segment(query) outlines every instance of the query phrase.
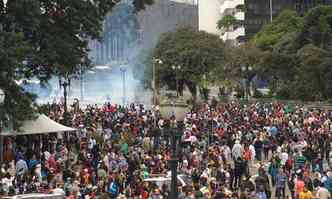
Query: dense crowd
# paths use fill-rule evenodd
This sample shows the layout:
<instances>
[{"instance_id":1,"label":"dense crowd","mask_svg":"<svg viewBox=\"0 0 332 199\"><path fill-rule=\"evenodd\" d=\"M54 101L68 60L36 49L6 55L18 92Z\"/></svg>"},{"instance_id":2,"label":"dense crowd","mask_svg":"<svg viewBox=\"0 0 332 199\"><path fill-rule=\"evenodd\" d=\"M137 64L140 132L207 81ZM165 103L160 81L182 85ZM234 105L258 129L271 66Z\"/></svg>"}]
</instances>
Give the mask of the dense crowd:
<instances>
[{"instance_id":1,"label":"dense crowd","mask_svg":"<svg viewBox=\"0 0 332 199\"><path fill-rule=\"evenodd\" d=\"M272 103L259 103L243 105L234 102L220 105L214 102L209 105L204 105L189 112L183 122L183 133L180 144L178 173L184 179L178 183L179 199L208 198L221 199L225 198L258 199L279 198L314 199L331 199L332 183L332 171L329 167L332 163L331 138L332 128L332 111L308 110L304 107ZM162 118L156 106L150 111L141 104L134 104L124 107L108 103L101 107L94 104L81 109L77 104L71 107L68 115L64 115L63 105L53 103L48 106L47 112L49 117L54 120L76 128L76 132L52 134L40 136L29 136L7 137L5 141L5 162L1 167L1 195L10 195L35 192L53 192L65 194L67 199L86 198L130 198L155 199L168 198L170 192L169 161L170 157L169 129L174 123L174 119Z\"/></svg>"}]
</instances>

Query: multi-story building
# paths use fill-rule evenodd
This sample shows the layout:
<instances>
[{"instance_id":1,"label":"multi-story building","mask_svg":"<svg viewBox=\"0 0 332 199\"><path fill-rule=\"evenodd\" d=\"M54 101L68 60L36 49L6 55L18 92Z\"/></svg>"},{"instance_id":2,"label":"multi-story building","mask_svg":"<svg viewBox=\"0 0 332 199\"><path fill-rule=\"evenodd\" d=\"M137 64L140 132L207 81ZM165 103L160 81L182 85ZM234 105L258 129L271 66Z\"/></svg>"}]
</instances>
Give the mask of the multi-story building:
<instances>
[{"instance_id":1,"label":"multi-story building","mask_svg":"<svg viewBox=\"0 0 332 199\"><path fill-rule=\"evenodd\" d=\"M325 5L332 4L332 0L292 0L294 1L294 5L297 12L301 15L302 15L309 9L314 7L318 5Z\"/></svg>"},{"instance_id":2,"label":"multi-story building","mask_svg":"<svg viewBox=\"0 0 332 199\"><path fill-rule=\"evenodd\" d=\"M106 18L104 24L103 42L97 41L91 41L90 44L91 49L90 56L98 65L114 65L134 59L138 52L147 51L155 46L161 34L169 31L173 31L180 26L190 26L198 30L198 12L196 0L155 0L155 4L145 7L147 8L136 15L133 11L132 0L122 0L112 11Z\"/></svg>"},{"instance_id":3,"label":"multi-story building","mask_svg":"<svg viewBox=\"0 0 332 199\"><path fill-rule=\"evenodd\" d=\"M237 41L241 41L241 38L245 36L245 29L244 25L245 15L244 8L245 0L223 0L219 9L220 9L221 18L228 16L231 16L236 19L237 23L228 27L223 28L221 34L221 38L225 41L234 41L236 45Z\"/></svg>"},{"instance_id":4,"label":"multi-story building","mask_svg":"<svg viewBox=\"0 0 332 199\"><path fill-rule=\"evenodd\" d=\"M199 16L199 29L215 34L219 34L224 41L234 41L235 44L244 40L248 40L254 35L261 30L264 25L270 23L273 19L279 15L282 10L291 9L298 11L299 15L303 15L307 10L321 4L332 4L332 0L198 0ZM240 23L235 26L222 30L218 30L217 25L217 21L228 15L231 15L237 19Z\"/></svg>"},{"instance_id":5,"label":"multi-story building","mask_svg":"<svg viewBox=\"0 0 332 199\"><path fill-rule=\"evenodd\" d=\"M271 22L274 18L278 16L282 10L288 9L292 9L295 7L294 4L294 0L246 0L245 5L245 25L244 23L245 29L245 40L249 39L261 30L263 26Z\"/></svg>"},{"instance_id":6,"label":"multi-story building","mask_svg":"<svg viewBox=\"0 0 332 199\"><path fill-rule=\"evenodd\" d=\"M236 41L245 35L245 28L243 22L245 19L245 14L243 8L246 0L198 0L199 26L199 30L203 30L213 34L219 34L224 41ZM217 26L218 21L229 14L241 23L236 24L229 27L225 27L219 30Z\"/></svg>"},{"instance_id":7,"label":"multi-story building","mask_svg":"<svg viewBox=\"0 0 332 199\"><path fill-rule=\"evenodd\" d=\"M217 26L217 22L221 17L220 8L221 4L221 0L198 0L198 26L199 30L201 30L214 34L220 34L220 30L218 30Z\"/></svg>"}]
</instances>

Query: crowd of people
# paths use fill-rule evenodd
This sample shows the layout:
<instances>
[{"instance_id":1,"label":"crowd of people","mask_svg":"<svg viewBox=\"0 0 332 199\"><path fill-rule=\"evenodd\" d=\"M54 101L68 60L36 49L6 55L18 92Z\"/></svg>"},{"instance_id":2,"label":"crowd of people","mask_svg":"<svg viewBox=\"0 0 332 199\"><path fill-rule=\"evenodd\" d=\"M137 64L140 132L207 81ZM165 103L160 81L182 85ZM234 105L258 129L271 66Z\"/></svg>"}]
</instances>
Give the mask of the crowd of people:
<instances>
[{"instance_id":1,"label":"crowd of people","mask_svg":"<svg viewBox=\"0 0 332 199\"><path fill-rule=\"evenodd\" d=\"M332 152L331 147L332 135L332 112L325 110L309 110L301 106L272 103L263 103L241 104L233 102L226 104L211 103L197 107L188 112L183 122L183 134L178 145L178 172L185 180L178 183L179 199L211 198L216 199L230 198L253 199L283 198L306 199L331 199L332 183ZM169 160L171 156L169 128L174 128L174 124L178 124L174 118L164 118L159 114L158 106L150 110L141 104L132 104L126 107L108 103L100 107L92 104L81 109L77 104L69 109L68 115L64 115L63 105L54 103L47 106L47 114L51 119L75 128L77 132L57 133L40 136L29 136L7 137L5 141L5 161L1 166L1 195L54 192L63 194L67 199L131 198L154 199L168 198L170 194Z\"/></svg>"}]
</instances>

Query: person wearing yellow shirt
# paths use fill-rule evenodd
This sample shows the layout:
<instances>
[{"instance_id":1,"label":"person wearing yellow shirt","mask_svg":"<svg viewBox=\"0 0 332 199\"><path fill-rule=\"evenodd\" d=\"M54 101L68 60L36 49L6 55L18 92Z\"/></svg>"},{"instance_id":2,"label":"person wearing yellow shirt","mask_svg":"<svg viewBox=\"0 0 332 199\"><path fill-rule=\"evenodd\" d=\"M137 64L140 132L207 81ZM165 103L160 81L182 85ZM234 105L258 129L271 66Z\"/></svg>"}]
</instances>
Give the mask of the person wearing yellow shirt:
<instances>
[{"instance_id":1,"label":"person wearing yellow shirt","mask_svg":"<svg viewBox=\"0 0 332 199\"><path fill-rule=\"evenodd\" d=\"M301 191L299 195L299 199L313 199L313 196L311 192L305 187L304 187L303 191Z\"/></svg>"}]
</instances>

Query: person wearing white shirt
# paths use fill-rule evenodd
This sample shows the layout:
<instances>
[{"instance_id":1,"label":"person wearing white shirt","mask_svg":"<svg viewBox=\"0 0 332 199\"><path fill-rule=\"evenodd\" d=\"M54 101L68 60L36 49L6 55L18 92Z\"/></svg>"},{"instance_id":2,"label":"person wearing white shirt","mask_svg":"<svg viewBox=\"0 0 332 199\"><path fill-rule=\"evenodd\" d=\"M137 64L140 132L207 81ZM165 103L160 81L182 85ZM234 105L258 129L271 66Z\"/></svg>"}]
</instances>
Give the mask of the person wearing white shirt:
<instances>
[{"instance_id":1,"label":"person wearing white shirt","mask_svg":"<svg viewBox=\"0 0 332 199\"><path fill-rule=\"evenodd\" d=\"M58 195L65 196L65 192L64 191L61 187L56 187L58 188L53 189L52 193Z\"/></svg>"},{"instance_id":2,"label":"person wearing white shirt","mask_svg":"<svg viewBox=\"0 0 332 199\"><path fill-rule=\"evenodd\" d=\"M96 144L96 140L94 138L90 138L88 143L88 147L91 151L93 149Z\"/></svg>"},{"instance_id":3,"label":"person wearing white shirt","mask_svg":"<svg viewBox=\"0 0 332 199\"><path fill-rule=\"evenodd\" d=\"M251 144L249 147L249 149L251 153L251 161L254 161L255 160L256 152L254 146Z\"/></svg>"},{"instance_id":4,"label":"person wearing white shirt","mask_svg":"<svg viewBox=\"0 0 332 199\"><path fill-rule=\"evenodd\" d=\"M234 159L238 159L237 158L242 156L243 148L243 146L241 145L239 140L236 140L234 145L232 149L232 155Z\"/></svg>"},{"instance_id":5,"label":"person wearing white shirt","mask_svg":"<svg viewBox=\"0 0 332 199\"><path fill-rule=\"evenodd\" d=\"M283 151L281 154L281 164L284 165L285 165L288 159L288 157L289 157L287 152Z\"/></svg>"},{"instance_id":6,"label":"person wearing white shirt","mask_svg":"<svg viewBox=\"0 0 332 199\"><path fill-rule=\"evenodd\" d=\"M230 162L231 160L232 153L230 147L227 145L223 145L222 148L222 150L226 160L226 162Z\"/></svg>"}]
</instances>

